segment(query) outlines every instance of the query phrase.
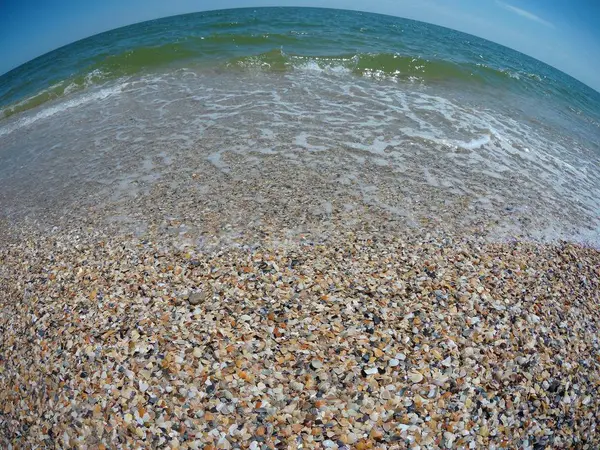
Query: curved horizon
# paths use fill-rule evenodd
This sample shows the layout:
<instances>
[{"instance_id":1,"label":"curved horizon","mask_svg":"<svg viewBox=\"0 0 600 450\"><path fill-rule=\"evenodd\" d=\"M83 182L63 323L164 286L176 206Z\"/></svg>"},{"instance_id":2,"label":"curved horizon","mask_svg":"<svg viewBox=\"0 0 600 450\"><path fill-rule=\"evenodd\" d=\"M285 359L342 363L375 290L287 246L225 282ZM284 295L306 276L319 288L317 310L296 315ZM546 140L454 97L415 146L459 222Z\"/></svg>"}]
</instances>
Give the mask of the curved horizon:
<instances>
[{"instance_id":1,"label":"curved horizon","mask_svg":"<svg viewBox=\"0 0 600 450\"><path fill-rule=\"evenodd\" d=\"M378 3L375 8L367 9L348 7L349 5L338 7L331 5L320 6L299 4L295 5L275 5L271 4L247 5L219 8L209 8L187 11L172 11L167 14L154 17L140 17L140 20L129 20L125 18L126 23L115 23L116 26L102 27L84 35L73 34L72 38L63 41L44 51L38 52L34 55L11 66L3 69L0 61L0 78L5 75L43 56L65 47L95 36L137 24L183 15L239 9L268 8L290 8L299 7L353 11L377 14L417 21L449 29L482 39L518 52L550 66L566 74L597 92L600 92L600 62L597 62L598 68L590 67L587 74L578 73L575 67L559 64L555 61L550 61L542 55L524 49L519 45L514 45L502 39L495 39L483 33L472 30L465 30L458 21L454 23L441 23L433 17L430 21L417 17L413 14L402 15L400 11L396 13L382 10L382 4ZM549 30L556 30L554 24L524 10L504 2L494 1L495 6L512 13L519 19L530 22L531 29L539 28ZM0 34L0 48L4 39L8 44L8 40L18 41L16 35L11 33L10 27L6 27L5 33ZM600 50L600 42L591 41L589 45ZM585 64L594 65L594 59L585 59ZM75 17L71 20L82 21L83 17ZM10 11L3 18L10 18ZM557 54L553 50L552 54ZM23 25L24 29L28 28ZM10 57L6 59L10 61Z\"/></svg>"},{"instance_id":2,"label":"curved horizon","mask_svg":"<svg viewBox=\"0 0 600 450\"><path fill-rule=\"evenodd\" d=\"M262 59L265 63L290 68L305 60L338 67L362 75L381 70L394 78L410 80L416 78L433 82L440 80L487 84L491 87L499 83L511 90L532 89L540 94L549 89L561 98L565 92L576 109L590 111L582 94L588 88L588 96L593 103L600 103L600 97L594 89L551 65L504 45L450 28L421 21L384 14L331 8L285 7L266 7L262 8L232 8L181 14L136 23L95 34L50 51L0 76L0 117L6 117L36 107L53 99L111 80L167 67L194 68L197 64L238 65L240 57ZM296 14L308 14L312 22L328 15L332 21L325 35L301 32L306 37L299 40L287 23ZM337 15L349 14L368 23L378 17L382 22L370 30L379 32L375 40L365 34L364 39L344 41L343 35L354 25L344 22L334 23ZM245 15L253 16L252 22L242 22L242 29L233 33L210 28L204 21L223 20L229 23ZM319 39L327 39L328 33L340 34L333 46L321 46ZM445 45L451 41L462 42L463 52L454 58L454 47ZM433 36L424 41L421 36ZM581 86L577 95L576 85Z\"/></svg>"},{"instance_id":3,"label":"curved horizon","mask_svg":"<svg viewBox=\"0 0 600 450\"><path fill-rule=\"evenodd\" d=\"M227 9L173 15L116 28L61 46L0 77L0 332L0 448L262 448L389 448L414 443L430 448L569 448L584 443L600 449L600 414L598 347L600 271L600 95L583 83L522 50L442 24L378 12L282 7ZM563 26L555 17L525 6L543 0L479 0L533 28L554 33ZM65 0L90 17L90 8L115 11L117 0L91 5Z\"/></svg>"}]
</instances>

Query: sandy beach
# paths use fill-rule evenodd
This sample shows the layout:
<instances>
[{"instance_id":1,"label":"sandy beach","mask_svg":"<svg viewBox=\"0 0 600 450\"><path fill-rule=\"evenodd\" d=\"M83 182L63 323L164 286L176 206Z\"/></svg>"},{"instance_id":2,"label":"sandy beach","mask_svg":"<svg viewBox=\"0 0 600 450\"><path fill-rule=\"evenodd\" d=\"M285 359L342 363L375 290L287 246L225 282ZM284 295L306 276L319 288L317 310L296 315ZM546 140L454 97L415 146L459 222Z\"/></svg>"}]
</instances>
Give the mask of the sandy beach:
<instances>
[{"instance_id":1,"label":"sandy beach","mask_svg":"<svg viewBox=\"0 0 600 450\"><path fill-rule=\"evenodd\" d=\"M547 78L515 77L487 68L465 40L437 28L438 39L423 39L423 27L413 30L415 49L439 43L452 47L447 60L417 70L422 79L393 78L396 70L422 63L388 53L302 62L282 51L248 51L244 58L216 66L141 68L130 76L108 78L7 118L0 130L0 449L7 449L437 449L600 449L600 354L598 305L600 301L600 161L595 124L566 108L576 97L565 87L557 104L549 103ZM71 57L88 61L90 53L104 61L106 48L134 43L147 61L160 50L154 39L172 41L182 19L196 31L207 25L194 15L144 24L86 41ZM365 16L344 13L368 52L374 41L362 34ZM127 51L105 69L128 67L134 57ZM398 38L373 15L372 30L388 30L390 46ZM225 27L224 51L241 51ZM457 48L474 61L460 67L454 64ZM327 43L337 18L321 21ZM534 61L518 61L521 70L538 73ZM251 9L235 13L235 22L246 16L254 28ZM338 65L363 63L361 74ZM522 94L531 88L540 95L529 100ZM283 27L288 22L274 19L267 23ZM330 55L346 54L335 45ZM281 71L264 69L278 62ZM163 55L177 56L169 45ZM482 54L498 55L495 46ZM316 29L308 19L307 34Z\"/></svg>"},{"instance_id":2,"label":"sandy beach","mask_svg":"<svg viewBox=\"0 0 600 450\"><path fill-rule=\"evenodd\" d=\"M0 253L0 445L4 448L254 448L575 448L597 448L600 374L599 345L600 253L595 249L564 242L535 243L523 238L502 241L479 219L465 222L468 201L447 206L436 221L421 219L414 223L380 206L386 183L381 171L372 173L381 185L367 200L335 181L337 175L298 165L285 172L286 165L267 162L239 179L234 171L180 172L175 184L156 182L125 201L72 208L52 225L50 213L45 224L24 220L5 224ZM145 223L115 220L116 209ZM424 206L445 205L434 194ZM205 189L190 189L201 178Z\"/></svg>"}]
</instances>

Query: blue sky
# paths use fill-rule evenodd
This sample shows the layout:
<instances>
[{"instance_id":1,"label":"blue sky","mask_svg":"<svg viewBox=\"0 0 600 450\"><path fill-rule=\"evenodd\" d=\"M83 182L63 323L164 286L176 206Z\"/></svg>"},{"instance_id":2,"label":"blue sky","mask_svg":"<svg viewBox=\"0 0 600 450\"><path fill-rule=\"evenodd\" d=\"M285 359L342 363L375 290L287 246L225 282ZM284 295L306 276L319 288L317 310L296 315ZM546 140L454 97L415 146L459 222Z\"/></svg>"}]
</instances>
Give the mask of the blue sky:
<instances>
[{"instance_id":1,"label":"blue sky","mask_svg":"<svg viewBox=\"0 0 600 450\"><path fill-rule=\"evenodd\" d=\"M107 30L132 23L172 15L204 10L251 6L320 6L376 12L410 18L449 27L494 41L528 54L568 73L600 91L600 0L344 0L299 0L293 1L271 0L59 0L0 0L0 74L42 54L79 39Z\"/></svg>"}]
</instances>

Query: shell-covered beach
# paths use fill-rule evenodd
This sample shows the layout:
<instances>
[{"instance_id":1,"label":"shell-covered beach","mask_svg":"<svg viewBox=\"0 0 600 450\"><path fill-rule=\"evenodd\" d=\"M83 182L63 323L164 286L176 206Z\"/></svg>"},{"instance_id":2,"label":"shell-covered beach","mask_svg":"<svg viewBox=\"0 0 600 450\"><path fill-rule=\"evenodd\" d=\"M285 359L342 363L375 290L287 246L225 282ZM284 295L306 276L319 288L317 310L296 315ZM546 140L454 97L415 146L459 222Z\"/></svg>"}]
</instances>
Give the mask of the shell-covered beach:
<instances>
[{"instance_id":1,"label":"shell-covered beach","mask_svg":"<svg viewBox=\"0 0 600 450\"><path fill-rule=\"evenodd\" d=\"M460 206L449 209L445 222L409 226L395 219L370 196L369 205L307 167L278 175L278 163L262 163L254 175L236 182L234 169L226 174L215 168L208 188L192 193L156 187L119 207L145 206L147 226L143 235L116 232L114 224L100 228L107 211L69 212L85 219L69 228L42 231L30 224L3 241L0 303L1 329L0 417L3 446L78 448L547 448L597 447L599 362L598 321L600 253L593 248L562 242L544 244L514 240L494 244L480 222L463 228ZM170 220L158 219L173 208L173 198L184 199ZM197 182L193 171L179 189ZM248 198L248 192L261 192L261 199Z\"/></svg>"},{"instance_id":2,"label":"shell-covered beach","mask_svg":"<svg viewBox=\"0 0 600 450\"><path fill-rule=\"evenodd\" d=\"M413 21L352 12L282 9L225 11L167 18L98 35L35 60L0 80L0 448L119 449L123 448L220 449L340 448L351 449L594 449L599 447L600 303L600 102L594 91L538 61L478 38ZM29 83L7 89L19 76Z\"/></svg>"}]
</instances>

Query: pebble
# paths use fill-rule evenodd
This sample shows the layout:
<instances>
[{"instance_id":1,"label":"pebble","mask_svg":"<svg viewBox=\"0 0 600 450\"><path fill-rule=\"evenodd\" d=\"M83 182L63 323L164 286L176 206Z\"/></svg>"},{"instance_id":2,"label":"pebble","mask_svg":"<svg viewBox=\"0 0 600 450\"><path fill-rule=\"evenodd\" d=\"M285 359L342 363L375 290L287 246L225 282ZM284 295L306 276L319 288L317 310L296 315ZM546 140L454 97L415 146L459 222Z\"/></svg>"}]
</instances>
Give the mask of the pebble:
<instances>
[{"instance_id":1,"label":"pebble","mask_svg":"<svg viewBox=\"0 0 600 450\"><path fill-rule=\"evenodd\" d=\"M221 438L220 438L217 444L217 448L222 449L231 449L232 447L229 441L224 437L223 437Z\"/></svg>"},{"instance_id":2,"label":"pebble","mask_svg":"<svg viewBox=\"0 0 600 450\"><path fill-rule=\"evenodd\" d=\"M305 387L304 384L301 383L296 381L292 381L291 383L290 381L290 387L294 390L298 392L302 392L303 391Z\"/></svg>"},{"instance_id":3,"label":"pebble","mask_svg":"<svg viewBox=\"0 0 600 450\"><path fill-rule=\"evenodd\" d=\"M422 374L418 372L410 372L408 375L409 379L414 383L420 383L424 378Z\"/></svg>"},{"instance_id":4,"label":"pebble","mask_svg":"<svg viewBox=\"0 0 600 450\"><path fill-rule=\"evenodd\" d=\"M381 399L384 400L390 400L392 397L392 395L389 390L385 389L384 389L381 394Z\"/></svg>"},{"instance_id":5,"label":"pebble","mask_svg":"<svg viewBox=\"0 0 600 450\"><path fill-rule=\"evenodd\" d=\"M313 360L311 363L311 367L315 370L317 370L323 367L323 363L319 360Z\"/></svg>"},{"instance_id":6,"label":"pebble","mask_svg":"<svg viewBox=\"0 0 600 450\"><path fill-rule=\"evenodd\" d=\"M195 293L190 294L188 300L191 305L198 305L202 303L206 300L206 294L198 292L193 292Z\"/></svg>"},{"instance_id":7,"label":"pebble","mask_svg":"<svg viewBox=\"0 0 600 450\"><path fill-rule=\"evenodd\" d=\"M556 448L572 448L585 441L592 449L600 446L596 434L599 403L596 330L600 325L597 311L600 257L597 251L568 244L560 245L466 243L455 237L453 247L441 246L433 233L428 240L358 231L322 242L307 239L272 238L255 245L228 247L211 252L163 247L162 241L142 243L135 238L107 239L75 247L57 238L25 240L0 248L0 330L0 448L66 447L123 448L391 448L395 445L428 448L531 448L551 436ZM187 304L181 302L181 292L191 292Z\"/></svg>"}]
</instances>

